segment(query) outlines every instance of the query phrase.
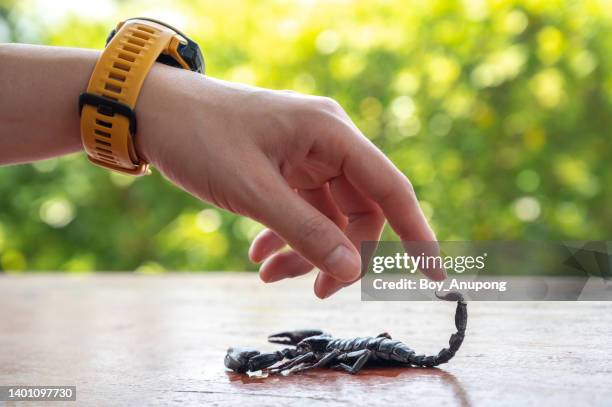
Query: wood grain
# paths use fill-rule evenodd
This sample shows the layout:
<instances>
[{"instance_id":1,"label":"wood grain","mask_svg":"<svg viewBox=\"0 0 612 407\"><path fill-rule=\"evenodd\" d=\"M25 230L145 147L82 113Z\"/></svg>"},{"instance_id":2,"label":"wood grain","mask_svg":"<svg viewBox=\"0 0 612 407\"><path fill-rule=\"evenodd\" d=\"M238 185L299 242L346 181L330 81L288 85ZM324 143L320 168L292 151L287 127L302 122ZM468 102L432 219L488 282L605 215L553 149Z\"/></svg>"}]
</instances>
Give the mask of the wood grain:
<instances>
[{"instance_id":1,"label":"wood grain","mask_svg":"<svg viewBox=\"0 0 612 407\"><path fill-rule=\"evenodd\" d=\"M225 371L222 359L229 345L255 346L263 350L277 349L266 341L266 335L287 329L321 328L338 336L374 335L386 331L424 353L433 353L444 347L453 328L454 305L440 302L361 302L357 285L324 302L316 299L312 293L310 277L265 286L254 273L209 273L205 274L173 274L150 276L129 274L0 276L0 385L76 385L78 405L246 405L447 405L451 406L492 405L612 405L612 303L594 302L517 303L470 302L467 339L455 359L438 369L368 369L355 376L333 371L315 371L302 375L263 379L249 378Z\"/></svg>"}]
</instances>

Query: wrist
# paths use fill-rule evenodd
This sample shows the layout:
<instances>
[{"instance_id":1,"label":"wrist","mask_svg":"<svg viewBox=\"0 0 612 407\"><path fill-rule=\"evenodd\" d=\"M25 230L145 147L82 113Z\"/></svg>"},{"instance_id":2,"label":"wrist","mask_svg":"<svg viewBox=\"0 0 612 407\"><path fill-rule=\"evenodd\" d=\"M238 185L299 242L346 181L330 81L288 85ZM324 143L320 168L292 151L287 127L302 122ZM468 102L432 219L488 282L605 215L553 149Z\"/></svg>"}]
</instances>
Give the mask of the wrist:
<instances>
[{"instance_id":1,"label":"wrist","mask_svg":"<svg viewBox=\"0 0 612 407\"><path fill-rule=\"evenodd\" d=\"M190 124L193 116L190 112L197 103L193 97L199 93L197 82L202 82L204 78L202 75L156 63L152 68L146 78L137 103L135 109L138 122L138 130L134 139L134 144L138 157L155 167L162 166L160 158L170 149L184 142L184 135L189 133Z\"/></svg>"},{"instance_id":2,"label":"wrist","mask_svg":"<svg viewBox=\"0 0 612 407\"><path fill-rule=\"evenodd\" d=\"M142 107L137 109L145 82L149 76L156 76L151 71L157 62L175 68L183 69L204 74L204 60L198 45L176 29L160 21L142 17L138 17L119 22L109 35L105 49L95 65L86 91L79 96L81 134L85 150L91 163L107 169L134 176L147 175L150 162L155 162L154 150L148 148L154 140L139 140L136 148L138 133L147 134L137 123L143 121ZM151 91L152 97L156 102L165 100L164 92ZM156 122L160 117L149 115L145 122ZM165 111L157 106L156 113ZM158 84L159 82L149 79L149 83ZM156 128L152 125L148 128Z\"/></svg>"},{"instance_id":3,"label":"wrist","mask_svg":"<svg viewBox=\"0 0 612 407\"><path fill-rule=\"evenodd\" d=\"M173 99L171 82L176 84L176 80L170 81L172 75L176 75L181 73L181 71L156 63L149 72L145 81L135 108L136 115L138 120L138 130L134 137L134 145L139 158L155 166L156 162L157 152L163 148L159 145L163 140L163 136L164 132L168 131L167 122L171 118L172 112L168 110L168 100Z\"/></svg>"}]
</instances>

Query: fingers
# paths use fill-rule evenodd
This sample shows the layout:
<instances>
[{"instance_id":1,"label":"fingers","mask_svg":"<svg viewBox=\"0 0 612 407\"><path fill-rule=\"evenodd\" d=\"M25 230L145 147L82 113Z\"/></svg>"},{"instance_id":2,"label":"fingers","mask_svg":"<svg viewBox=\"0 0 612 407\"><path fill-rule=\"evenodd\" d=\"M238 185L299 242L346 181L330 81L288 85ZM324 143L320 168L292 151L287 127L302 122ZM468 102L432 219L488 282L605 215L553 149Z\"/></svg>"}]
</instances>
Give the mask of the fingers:
<instances>
[{"instance_id":1,"label":"fingers","mask_svg":"<svg viewBox=\"0 0 612 407\"><path fill-rule=\"evenodd\" d=\"M389 160L386 156L365 138L360 137L360 142L354 144L344 162L343 171L350 183L366 197L376 203L382 210L394 231L399 235L402 241L409 241L435 242L436 238L420 208L418 201L409 181ZM444 269L433 267L422 270L431 280L443 280L447 277ZM439 255L438 245L435 243L421 244L419 249L424 249L425 255L432 256ZM407 245L406 249L411 253L415 249Z\"/></svg>"},{"instance_id":2,"label":"fingers","mask_svg":"<svg viewBox=\"0 0 612 407\"><path fill-rule=\"evenodd\" d=\"M340 176L333 179L330 184L330 189L333 197L339 209L348 219L348 223L345 230L351 241L358 247L363 240L378 240L383 227L385 219L380 209L376 203L365 196L353 186L345 176Z\"/></svg>"},{"instance_id":3,"label":"fingers","mask_svg":"<svg viewBox=\"0 0 612 407\"><path fill-rule=\"evenodd\" d=\"M343 283L335 279L331 276L320 271L317 275L314 285L314 289L315 295L321 299L327 298L334 294L341 289L351 284L349 283Z\"/></svg>"},{"instance_id":4,"label":"fingers","mask_svg":"<svg viewBox=\"0 0 612 407\"><path fill-rule=\"evenodd\" d=\"M274 253L283 248L286 244L284 240L273 231L269 229L265 229L256 236L251 244L249 251L249 257L252 262L259 263L267 258Z\"/></svg>"},{"instance_id":5,"label":"fingers","mask_svg":"<svg viewBox=\"0 0 612 407\"><path fill-rule=\"evenodd\" d=\"M275 252L284 246L284 241L274 232L269 230L266 232L262 232L254 241L251 248L257 247L253 250L264 252L259 248L267 245L270 250L266 250L266 261L262 266L259 271L261 279L266 282L274 282L286 278L293 278L307 273L312 270L314 266L297 253L293 251L286 253L273 254L271 248ZM298 194L306 201L335 223L340 229L344 229L347 222L346 217L341 213L333 199L328 185L326 184L320 188L308 190L299 190Z\"/></svg>"},{"instance_id":6,"label":"fingers","mask_svg":"<svg viewBox=\"0 0 612 407\"><path fill-rule=\"evenodd\" d=\"M335 151L330 151L326 162L339 162L332 159L339 154L339 148L342 155L340 173L345 175L350 183L367 198L373 201L380 207L391 226L404 242L434 242L421 245L418 249L422 249L425 255L432 256L439 256L439 249L436 242L436 238L420 208L417 198L409 181L378 148L365 138L339 106L334 103L327 103L329 111L334 113L324 126L317 127L316 131L325 135L316 140L320 142L319 151L329 151L326 147L335 141ZM433 267L422 271L432 280L443 280L446 276L445 270ZM405 244L407 251L414 255L422 253L415 253L417 249Z\"/></svg>"},{"instance_id":7,"label":"fingers","mask_svg":"<svg viewBox=\"0 0 612 407\"><path fill-rule=\"evenodd\" d=\"M334 201L329 190L329 185L325 184L320 188L305 190L299 190L298 193L301 197L334 222L340 229L344 229L347 223L347 219L340 211ZM252 241L249 251L249 256L250 260L256 263L260 263L276 252L284 247L286 243L278 234L269 229L264 229Z\"/></svg>"},{"instance_id":8,"label":"fingers","mask_svg":"<svg viewBox=\"0 0 612 407\"><path fill-rule=\"evenodd\" d=\"M346 235L351 241L355 247L359 248L362 241L377 241L380 237L384 224L385 219L380 209L376 203L362 194L343 176L340 176L331 181L331 190L333 197L339 208L348 218L349 222L345 230ZM340 281L324 273L319 273L315 282L314 289L317 296L321 298L327 298L348 284ZM370 261L368 258L364 258L365 264Z\"/></svg>"},{"instance_id":9,"label":"fingers","mask_svg":"<svg viewBox=\"0 0 612 407\"><path fill-rule=\"evenodd\" d=\"M259 272L260 277L264 282L269 283L279 281L286 278L291 278L303 275L309 272L313 269L313 265L296 252L292 250L286 252L278 253L268 258L261 266Z\"/></svg>"},{"instance_id":10,"label":"fingers","mask_svg":"<svg viewBox=\"0 0 612 407\"><path fill-rule=\"evenodd\" d=\"M313 189L301 189L297 192L305 201L309 203L331 220L343 231L347 225L348 220L336 203L333 198L329 184L324 184L322 187Z\"/></svg>"},{"instance_id":11,"label":"fingers","mask_svg":"<svg viewBox=\"0 0 612 407\"><path fill-rule=\"evenodd\" d=\"M435 240L435 236L428 224L421 210L411 185L406 177L374 146L369 141L365 140L352 150L345 161L344 169L346 177L361 192L380 206L391 226L403 241L430 241Z\"/></svg>"},{"instance_id":12,"label":"fingers","mask_svg":"<svg viewBox=\"0 0 612 407\"><path fill-rule=\"evenodd\" d=\"M260 199L253 211L261 221L273 230L295 250L301 254L306 260L323 271L328 273L338 280L346 282L352 281L360 275L361 266L359 253L337 225L314 207L303 199L287 185L284 179L277 173L273 173L266 180L266 194L275 199Z\"/></svg>"},{"instance_id":13,"label":"fingers","mask_svg":"<svg viewBox=\"0 0 612 407\"><path fill-rule=\"evenodd\" d=\"M384 218L388 220L391 226L404 242L423 242L416 254L413 246L405 245L408 252L415 255L438 256L439 252L435 236L421 210L416 196L408 179L370 141L366 139L345 115L327 115L324 128L310 125L310 130L326 134L318 139L322 143L316 151L327 153L316 162L329 165L332 173L341 173L337 181L332 181L333 197L342 213L349 218L345 236L340 228L326 216L317 208L318 204L310 204L293 192L279 173L275 171L266 181L266 195L274 198L266 201L258 209L257 217L278 235L266 231L254 241L250 256L257 261L268 259L262 268L264 273L263 279L273 280L305 273L309 263L321 269L322 273L317 279L314 289L319 297L327 297L344 285L358 279L361 271L357 248L363 240L379 240ZM421 270L432 280L442 280L447 276L443 268L432 268ZM281 249L283 239L305 259L300 259L298 254L271 254ZM335 104L329 104L328 110L335 112L342 110ZM284 273L275 271L284 267L288 267ZM330 143L336 147L330 149Z\"/></svg>"}]
</instances>

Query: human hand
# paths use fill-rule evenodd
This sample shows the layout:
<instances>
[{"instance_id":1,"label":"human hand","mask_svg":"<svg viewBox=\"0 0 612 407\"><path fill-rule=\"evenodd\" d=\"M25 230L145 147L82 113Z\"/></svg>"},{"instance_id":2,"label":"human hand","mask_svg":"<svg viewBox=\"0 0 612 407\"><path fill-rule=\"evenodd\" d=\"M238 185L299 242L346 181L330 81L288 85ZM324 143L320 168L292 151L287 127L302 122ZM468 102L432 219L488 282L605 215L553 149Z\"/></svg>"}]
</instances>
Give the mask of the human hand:
<instances>
[{"instance_id":1,"label":"human hand","mask_svg":"<svg viewBox=\"0 0 612 407\"><path fill-rule=\"evenodd\" d=\"M331 99L302 95L294 92L269 90L230 83L175 69L160 66L151 72L136 109L140 125L136 145L139 154L176 184L197 197L230 211L254 219L268 227L252 241L249 255L253 262L263 262L259 274L263 281L270 282L305 274L315 267L320 269L313 289L318 297L325 298L361 277L360 242L379 240L385 219L403 241L435 241L435 236L424 217L409 181L356 127L341 107ZM430 279L439 280L446 278L443 270L425 271ZM293 250L279 252L287 243Z\"/></svg>"}]
</instances>

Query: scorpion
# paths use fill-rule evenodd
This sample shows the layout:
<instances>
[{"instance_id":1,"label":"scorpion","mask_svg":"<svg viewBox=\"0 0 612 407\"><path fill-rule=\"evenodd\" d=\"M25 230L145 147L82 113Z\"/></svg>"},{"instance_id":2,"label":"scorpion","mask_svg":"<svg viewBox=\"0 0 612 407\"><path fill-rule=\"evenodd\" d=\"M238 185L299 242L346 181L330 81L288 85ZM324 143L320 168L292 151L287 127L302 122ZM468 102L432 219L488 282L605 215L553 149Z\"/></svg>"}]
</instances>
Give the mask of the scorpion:
<instances>
[{"instance_id":1,"label":"scorpion","mask_svg":"<svg viewBox=\"0 0 612 407\"><path fill-rule=\"evenodd\" d=\"M236 347L229 348L225 357L225 366L235 372L244 374L251 372L264 371L269 374L293 374L313 369L326 367L345 371L354 375L367 365L410 367L434 367L447 362L456 355L464 339L467 322L467 305L462 295L457 292L450 292L442 296L435 294L439 299L457 302L455 317L456 332L450 336L449 346L433 356L419 355L405 343L392 339L388 333L382 333L375 337L362 337L345 339L335 338L321 330L311 329L284 332L268 336L268 342L293 346L279 351L264 353L252 348Z\"/></svg>"}]
</instances>

